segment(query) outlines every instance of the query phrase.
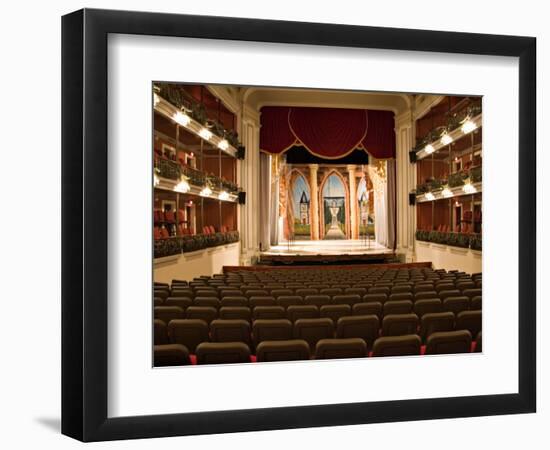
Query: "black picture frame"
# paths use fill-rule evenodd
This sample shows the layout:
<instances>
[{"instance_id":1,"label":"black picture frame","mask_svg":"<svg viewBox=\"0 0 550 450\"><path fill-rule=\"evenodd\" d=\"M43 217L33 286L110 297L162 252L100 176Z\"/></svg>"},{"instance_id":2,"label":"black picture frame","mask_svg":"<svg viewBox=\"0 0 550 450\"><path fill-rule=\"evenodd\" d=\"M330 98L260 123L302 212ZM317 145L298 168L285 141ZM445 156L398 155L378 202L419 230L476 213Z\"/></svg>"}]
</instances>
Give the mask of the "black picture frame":
<instances>
[{"instance_id":1,"label":"black picture frame","mask_svg":"<svg viewBox=\"0 0 550 450\"><path fill-rule=\"evenodd\" d=\"M536 38L525 37L265 20L84 9L62 17L62 433L83 441L91 441L341 425L536 412L536 78ZM519 386L518 393L508 394L323 405L112 418L107 418L107 267L107 95L107 37L109 33L200 38L401 50L510 56L519 57L519 292Z\"/></svg>"}]
</instances>

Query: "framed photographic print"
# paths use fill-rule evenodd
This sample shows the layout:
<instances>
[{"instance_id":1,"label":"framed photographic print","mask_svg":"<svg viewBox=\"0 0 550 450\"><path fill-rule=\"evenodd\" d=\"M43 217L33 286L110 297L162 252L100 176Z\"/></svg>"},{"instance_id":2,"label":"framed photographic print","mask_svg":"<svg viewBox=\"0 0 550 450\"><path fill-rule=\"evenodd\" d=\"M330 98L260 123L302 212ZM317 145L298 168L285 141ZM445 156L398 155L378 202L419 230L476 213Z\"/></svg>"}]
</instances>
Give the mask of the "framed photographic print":
<instances>
[{"instance_id":1,"label":"framed photographic print","mask_svg":"<svg viewBox=\"0 0 550 450\"><path fill-rule=\"evenodd\" d=\"M535 412L535 305L536 191L535 38L246 19L81 9L62 18L63 185L62 433L84 441L123 439Z\"/></svg>"}]
</instances>

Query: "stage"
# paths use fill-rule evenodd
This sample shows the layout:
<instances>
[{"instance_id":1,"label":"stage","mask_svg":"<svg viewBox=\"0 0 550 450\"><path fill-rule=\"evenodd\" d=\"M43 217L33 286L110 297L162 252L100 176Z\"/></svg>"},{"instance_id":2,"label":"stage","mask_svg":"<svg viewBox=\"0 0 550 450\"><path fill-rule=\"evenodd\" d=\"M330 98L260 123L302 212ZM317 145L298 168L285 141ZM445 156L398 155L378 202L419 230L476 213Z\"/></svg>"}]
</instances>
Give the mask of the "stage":
<instances>
[{"instance_id":1,"label":"stage","mask_svg":"<svg viewBox=\"0 0 550 450\"><path fill-rule=\"evenodd\" d=\"M396 259L394 251L383 246L373 241L359 240L298 240L296 241L286 242L270 248L269 251L261 252L259 264L277 265L298 264L350 264L381 263L392 262Z\"/></svg>"}]
</instances>

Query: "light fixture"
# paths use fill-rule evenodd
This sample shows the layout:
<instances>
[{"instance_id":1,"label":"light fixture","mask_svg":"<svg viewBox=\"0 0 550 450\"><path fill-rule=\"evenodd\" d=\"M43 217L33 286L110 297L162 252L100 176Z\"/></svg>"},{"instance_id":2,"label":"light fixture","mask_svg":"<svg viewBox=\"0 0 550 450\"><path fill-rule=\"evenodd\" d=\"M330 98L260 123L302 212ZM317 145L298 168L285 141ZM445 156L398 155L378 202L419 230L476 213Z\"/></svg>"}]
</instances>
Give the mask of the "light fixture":
<instances>
[{"instance_id":1,"label":"light fixture","mask_svg":"<svg viewBox=\"0 0 550 450\"><path fill-rule=\"evenodd\" d=\"M435 149L432 144L429 144L425 146L424 151L428 154L434 153Z\"/></svg>"},{"instance_id":2,"label":"light fixture","mask_svg":"<svg viewBox=\"0 0 550 450\"><path fill-rule=\"evenodd\" d=\"M182 112L179 111L174 114L173 119L174 121L180 125L185 127L188 126L191 121L191 118L186 114Z\"/></svg>"},{"instance_id":3,"label":"light fixture","mask_svg":"<svg viewBox=\"0 0 550 450\"><path fill-rule=\"evenodd\" d=\"M200 192L199 195L204 197L208 197L212 194L212 190L209 186L205 186Z\"/></svg>"},{"instance_id":4,"label":"light fixture","mask_svg":"<svg viewBox=\"0 0 550 450\"><path fill-rule=\"evenodd\" d=\"M226 191L222 191L221 193L220 191L219 197L218 195L219 200L225 201L229 200L229 193Z\"/></svg>"},{"instance_id":5,"label":"light fixture","mask_svg":"<svg viewBox=\"0 0 550 450\"><path fill-rule=\"evenodd\" d=\"M158 186L160 183L160 179L157 174L154 174L154 186Z\"/></svg>"},{"instance_id":6,"label":"light fixture","mask_svg":"<svg viewBox=\"0 0 550 450\"><path fill-rule=\"evenodd\" d=\"M444 198L448 198L453 197L453 192L447 187L445 187L441 192Z\"/></svg>"},{"instance_id":7,"label":"light fixture","mask_svg":"<svg viewBox=\"0 0 550 450\"><path fill-rule=\"evenodd\" d=\"M206 140L209 140L212 136L212 132L206 128L203 127L200 131L199 133L200 137Z\"/></svg>"},{"instance_id":8,"label":"light fixture","mask_svg":"<svg viewBox=\"0 0 550 450\"><path fill-rule=\"evenodd\" d=\"M222 139L218 144L218 148L222 150L227 150L229 146L229 144L227 140L226 139Z\"/></svg>"},{"instance_id":9,"label":"light fixture","mask_svg":"<svg viewBox=\"0 0 550 450\"><path fill-rule=\"evenodd\" d=\"M172 189L175 191L181 193L185 193L190 191L190 186L186 179L184 179L182 178L178 184Z\"/></svg>"},{"instance_id":10,"label":"light fixture","mask_svg":"<svg viewBox=\"0 0 550 450\"><path fill-rule=\"evenodd\" d=\"M477 192L477 190L470 181L468 181L464 184L463 189L463 191L467 194L472 194L476 192Z\"/></svg>"},{"instance_id":11,"label":"light fixture","mask_svg":"<svg viewBox=\"0 0 550 450\"><path fill-rule=\"evenodd\" d=\"M154 93L154 107L156 107L160 101L160 99L158 95L159 94Z\"/></svg>"},{"instance_id":12,"label":"light fixture","mask_svg":"<svg viewBox=\"0 0 550 450\"><path fill-rule=\"evenodd\" d=\"M461 129L464 134L467 134L473 131L477 128L477 125L468 117L464 123L462 124Z\"/></svg>"},{"instance_id":13,"label":"light fixture","mask_svg":"<svg viewBox=\"0 0 550 450\"><path fill-rule=\"evenodd\" d=\"M435 196L434 195L432 192L428 192L425 194L425 198L428 200L435 200Z\"/></svg>"},{"instance_id":14,"label":"light fixture","mask_svg":"<svg viewBox=\"0 0 550 450\"><path fill-rule=\"evenodd\" d=\"M442 145L448 145L453 142L453 139L446 131L442 136L440 141Z\"/></svg>"}]
</instances>

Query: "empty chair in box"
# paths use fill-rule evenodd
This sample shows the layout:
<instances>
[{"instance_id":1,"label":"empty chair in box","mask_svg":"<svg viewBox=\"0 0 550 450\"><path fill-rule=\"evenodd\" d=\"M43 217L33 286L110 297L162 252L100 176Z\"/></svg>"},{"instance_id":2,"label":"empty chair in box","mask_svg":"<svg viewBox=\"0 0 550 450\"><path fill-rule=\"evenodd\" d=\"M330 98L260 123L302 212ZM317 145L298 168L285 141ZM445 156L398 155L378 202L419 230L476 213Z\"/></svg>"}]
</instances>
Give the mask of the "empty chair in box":
<instances>
[{"instance_id":1,"label":"empty chair in box","mask_svg":"<svg viewBox=\"0 0 550 450\"><path fill-rule=\"evenodd\" d=\"M432 313L437 313L442 312L442 302L437 298L430 299L425 299L417 300L414 304L413 310L416 315L421 319L425 314Z\"/></svg>"},{"instance_id":2,"label":"empty chair in box","mask_svg":"<svg viewBox=\"0 0 550 450\"><path fill-rule=\"evenodd\" d=\"M209 342L203 342L196 348L197 364L221 364L244 363L250 362L250 349L245 343L239 342L213 343Z\"/></svg>"},{"instance_id":3,"label":"empty chair in box","mask_svg":"<svg viewBox=\"0 0 550 450\"><path fill-rule=\"evenodd\" d=\"M352 312L353 315L370 315L375 314L380 320L382 317L383 305L379 302L364 302L353 305Z\"/></svg>"},{"instance_id":4,"label":"empty chair in box","mask_svg":"<svg viewBox=\"0 0 550 450\"><path fill-rule=\"evenodd\" d=\"M364 340L359 338L349 338L347 339L322 339L317 342L315 349L315 359L335 359L354 358L367 357L367 346Z\"/></svg>"},{"instance_id":5,"label":"empty chair in box","mask_svg":"<svg viewBox=\"0 0 550 450\"><path fill-rule=\"evenodd\" d=\"M336 324L339 318L346 316L351 316L351 307L347 304L333 304L329 305L325 305L321 306L320 311L320 318L329 318Z\"/></svg>"},{"instance_id":6,"label":"empty chair in box","mask_svg":"<svg viewBox=\"0 0 550 450\"><path fill-rule=\"evenodd\" d=\"M168 334L171 343L180 344L184 345L191 353L195 352L196 347L199 343L204 342L209 340L209 330L208 325L205 321L198 319L179 319L177 320L172 320L168 325Z\"/></svg>"},{"instance_id":7,"label":"empty chair in box","mask_svg":"<svg viewBox=\"0 0 550 450\"><path fill-rule=\"evenodd\" d=\"M358 315L354 316L343 317L338 320L336 330L336 338L361 338L368 344L366 345L371 347L374 341L378 336L379 330L379 318L375 315Z\"/></svg>"},{"instance_id":8,"label":"empty chair in box","mask_svg":"<svg viewBox=\"0 0 550 450\"><path fill-rule=\"evenodd\" d=\"M190 364L189 351L184 345L178 344L165 344L161 345L154 345L154 367L178 366Z\"/></svg>"},{"instance_id":9,"label":"empty chair in box","mask_svg":"<svg viewBox=\"0 0 550 450\"><path fill-rule=\"evenodd\" d=\"M464 311L469 309L470 302L468 297L464 296L451 296L453 297L448 297L444 299L442 303L443 305L443 310L453 312L456 316L459 312Z\"/></svg>"},{"instance_id":10,"label":"empty chair in box","mask_svg":"<svg viewBox=\"0 0 550 450\"><path fill-rule=\"evenodd\" d=\"M397 356L420 355L421 341L419 336L412 334L412 335L380 337L374 342L372 356L378 357L379 356Z\"/></svg>"},{"instance_id":11,"label":"empty chair in box","mask_svg":"<svg viewBox=\"0 0 550 450\"><path fill-rule=\"evenodd\" d=\"M290 321L294 322L299 319L312 318L319 318L319 308L314 305L292 305L287 308L286 313L287 313L287 317Z\"/></svg>"},{"instance_id":12,"label":"empty chair in box","mask_svg":"<svg viewBox=\"0 0 550 450\"><path fill-rule=\"evenodd\" d=\"M286 319L286 312L284 308L280 306L258 306L253 308L253 312L252 316L253 320L260 319Z\"/></svg>"},{"instance_id":13,"label":"empty chair in box","mask_svg":"<svg viewBox=\"0 0 550 450\"><path fill-rule=\"evenodd\" d=\"M303 340L286 340L282 341L264 341L258 344L256 351L257 362L293 361L298 360L308 360L310 357L310 349L308 343Z\"/></svg>"},{"instance_id":14,"label":"empty chair in box","mask_svg":"<svg viewBox=\"0 0 550 450\"><path fill-rule=\"evenodd\" d=\"M276 299L276 302L278 306L283 306L286 310L289 306L298 305L302 305L303 301L302 297L295 295L287 295L289 296L284 295L286 296L281 296Z\"/></svg>"},{"instance_id":15,"label":"empty chair in box","mask_svg":"<svg viewBox=\"0 0 550 450\"><path fill-rule=\"evenodd\" d=\"M208 323L208 324L217 317L218 313L215 307L207 306L192 306L187 308L185 315L187 319L199 319L204 321Z\"/></svg>"},{"instance_id":16,"label":"empty chair in box","mask_svg":"<svg viewBox=\"0 0 550 450\"><path fill-rule=\"evenodd\" d=\"M153 322L154 334L154 345L161 345L168 344L169 342L167 328L166 323L161 320L155 318Z\"/></svg>"},{"instance_id":17,"label":"empty chair in box","mask_svg":"<svg viewBox=\"0 0 550 450\"><path fill-rule=\"evenodd\" d=\"M288 319L268 320L260 319L254 321L252 331L253 341L256 346L263 341L286 340L292 339L293 331L293 325Z\"/></svg>"},{"instance_id":18,"label":"empty chair in box","mask_svg":"<svg viewBox=\"0 0 550 450\"><path fill-rule=\"evenodd\" d=\"M407 300L391 301L391 300L384 303L383 308L383 316L394 314L408 314L412 312L413 307L413 303L411 300Z\"/></svg>"},{"instance_id":19,"label":"empty chair in box","mask_svg":"<svg viewBox=\"0 0 550 450\"><path fill-rule=\"evenodd\" d=\"M385 316L382 322L382 336L397 336L402 335L415 334L418 326L418 317L413 313L408 314L394 314Z\"/></svg>"},{"instance_id":20,"label":"empty chair in box","mask_svg":"<svg viewBox=\"0 0 550 450\"><path fill-rule=\"evenodd\" d=\"M249 307L238 307L222 306L219 311L219 318L224 320L239 319L249 321L251 320L251 312Z\"/></svg>"},{"instance_id":21,"label":"empty chair in box","mask_svg":"<svg viewBox=\"0 0 550 450\"><path fill-rule=\"evenodd\" d=\"M469 353L471 349L472 336L468 330L456 330L458 331L438 332L433 333L428 337L426 345L426 354L442 354L465 353Z\"/></svg>"},{"instance_id":22,"label":"empty chair in box","mask_svg":"<svg viewBox=\"0 0 550 450\"><path fill-rule=\"evenodd\" d=\"M294 322L294 339L302 339L308 342L311 349L314 349L317 342L322 339L331 338L334 336L334 328L333 321L328 318L321 318L317 319L300 319Z\"/></svg>"},{"instance_id":23,"label":"empty chair in box","mask_svg":"<svg viewBox=\"0 0 550 450\"><path fill-rule=\"evenodd\" d=\"M211 341L216 342L243 342L247 344L251 343L250 334L250 325L248 321L236 319L235 320L217 319L211 322L210 327L210 331Z\"/></svg>"},{"instance_id":24,"label":"empty chair in box","mask_svg":"<svg viewBox=\"0 0 550 450\"><path fill-rule=\"evenodd\" d=\"M476 336L481 331L482 323L482 314L481 310L477 310L473 311L463 311L459 313L456 318L455 330L468 330L472 336Z\"/></svg>"},{"instance_id":25,"label":"empty chair in box","mask_svg":"<svg viewBox=\"0 0 550 450\"><path fill-rule=\"evenodd\" d=\"M184 318L184 311L182 308L175 306L159 306L154 308L154 318L161 320L167 325L171 320Z\"/></svg>"},{"instance_id":26,"label":"empty chair in box","mask_svg":"<svg viewBox=\"0 0 550 450\"><path fill-rule=\"evenodd\" d=\"M448 331L454 331L454 314L451 312L442 312L440 313L428 313L423 316L421 320L420 335L423 340L426 340L428 336L435 332Z\"/></svg>"}]
</instances>

